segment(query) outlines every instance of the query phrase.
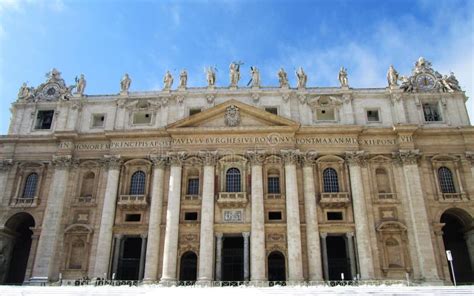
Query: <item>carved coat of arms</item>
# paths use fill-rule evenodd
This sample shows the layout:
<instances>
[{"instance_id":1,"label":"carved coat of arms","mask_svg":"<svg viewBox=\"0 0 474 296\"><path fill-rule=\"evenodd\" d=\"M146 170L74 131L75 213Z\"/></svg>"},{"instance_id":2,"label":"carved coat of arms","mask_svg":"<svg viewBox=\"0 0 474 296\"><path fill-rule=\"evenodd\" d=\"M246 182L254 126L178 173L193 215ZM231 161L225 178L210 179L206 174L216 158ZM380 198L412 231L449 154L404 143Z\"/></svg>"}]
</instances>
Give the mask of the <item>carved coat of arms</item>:
<instances>
[{"instance_id":1,"label":"carved coat of arms","mask_svg":"<svg viewBox=\"0 0 474 296\"><path fill-rule=\"evenodd\" d=\"M232 105L228 107L227 108L225 114L225 122L227 126L234 127L239 125L241 121L239 108L237 106L233 105Z\"/></svg>"}]
</instances>

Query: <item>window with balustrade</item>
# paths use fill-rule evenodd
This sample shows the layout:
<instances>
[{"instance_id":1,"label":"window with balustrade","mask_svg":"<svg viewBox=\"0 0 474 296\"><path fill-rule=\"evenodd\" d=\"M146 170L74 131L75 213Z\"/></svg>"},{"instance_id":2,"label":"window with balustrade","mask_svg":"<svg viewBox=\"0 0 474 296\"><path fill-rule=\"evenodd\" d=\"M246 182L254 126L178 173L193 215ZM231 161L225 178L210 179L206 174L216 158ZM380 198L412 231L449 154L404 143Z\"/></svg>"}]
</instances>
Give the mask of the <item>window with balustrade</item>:
<instances>
[{"instance_id":1,"label":"window with balustrade","mask_svg":"<svg viewBox=\"0 0 474 296\"><path fill-rule=\"evenodd\" d=\"M231 168L227 170L226 175L226 192L241 192L241 173L239 169L235 168Z\"/></svg>"},{"instance_id":2,"label":"window with balustrade","mask_svg":"<svg viewBox=\"0 0 474 296\"><path fill-rule=\"evenodd\" d=\"M331 168L326 168L323 172L323 188L324 192L339 192L338 174L337 173L335 169Z\"/></svg>"},{"instance_id":3,"label":"window with balustrade","mask_svg":"<svg viewBox=\"0 0 474 296\"><path fill-rule=\"evenodd\" d=\"M442 193L456 193L456 189L454 184L453 175L450 169L446 167L440 167L438 170L438 176L440 188Z\"/></svg>"},{"instance_id":4,"label":"window with balustrade","mask_svg":"<svg viewBox=\"0 0 474 296\"><path fill-rule=\"evenodd\" d=\"M389 177L386 170L384 168L380 168L380 167L375 170L376 180L377 187L378 193L391 193L391 191Z\"/></svg>"},{"instance_id":5,"label":"window with balustrade","mask_svg":"<svg viewBox=\"0 0 474 296\"><path fill-rule=\"evenodd\" d=\"M132 175L131 179L130 188L130 195L144 195L145 193L146 174L142 171L137 171Z\"/></svg>"},{"instance_id":6,"label":"window with balustrade","mask_svg":"<svg viewBox=\"0 0 474 296\"><path fill-rule=\"evenodd\" d=\"M280 180L279 176L269 176L267 181L268 189L268 193L271 194L280 194Z\"/></svg>"},{"instance_id":7,"label":"window with balustrade","mask_svg":"<svg viewBox=\"0 0 474 296\"><path fill-rule=\"evenodd\" d=\"M195 177L188 179L187 190L187 194L190 195L199 195L199 178Z\"/></svg>"},{"instance_id":8,"label":"window with balustrade","mask_svg":"<svg viewBox=\"0 0 474 296\"><path fill-rule=\"evenodd\" d=\"M22 196L22 198L29 198L31 199L35 197L37 188L38 180L38 174L36 173L30 173L26 179Z\"/></svg>"}]
</instances>

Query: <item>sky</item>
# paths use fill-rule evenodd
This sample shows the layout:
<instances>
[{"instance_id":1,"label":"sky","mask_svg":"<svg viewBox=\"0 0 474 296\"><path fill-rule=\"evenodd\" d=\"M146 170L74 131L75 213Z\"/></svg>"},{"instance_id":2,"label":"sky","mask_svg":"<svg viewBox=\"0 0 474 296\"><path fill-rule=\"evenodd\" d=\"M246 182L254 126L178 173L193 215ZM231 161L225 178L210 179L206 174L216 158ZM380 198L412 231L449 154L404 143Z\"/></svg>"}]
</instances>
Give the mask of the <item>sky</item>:
<instances>
[{"instance_id":1,"label":"sky","mask_svg":"<svg viewBox=\"0 0 474 296\"><path fill-rule=\"evenodd\" d=\"M352 0L313 1L305 0L262 0L256 1L238 0L189 0L185 1L107 0L0 0L0 134L7 134L10 117L10 104L16 100L18 90L23 82L35 87L45 81L45 73L55 66L69 85L73 85L75 77L84 72L87 82L85 94L114 94L119 92L121 78L126 71L132 79L130 91L161 90L165 72L169 69L175 78L175 88L181 68L188 70L188 87L206 86L204 68L211 65L217 68L217 86L229 86L229 64L233 61L242 61L240 86L245 86L250 78L250 66L256 66L260 69L262 85L267 86L278 86L277 72L280 67L286 68L291 85L296 86L294 70L301 65L309 76L307 86L338 86L337 74L341 66L347 67L350 87L385 87L387 68L392 64L401 75L410 75L417 57L422 56L433 63L433 68L443 74L454 72L467 96L472 96L474 81L473 71L474 49L474 1L410 0ZM472 98L467 101L470 118L474 120L474 104Z\"/></svg>"}]
</instances>

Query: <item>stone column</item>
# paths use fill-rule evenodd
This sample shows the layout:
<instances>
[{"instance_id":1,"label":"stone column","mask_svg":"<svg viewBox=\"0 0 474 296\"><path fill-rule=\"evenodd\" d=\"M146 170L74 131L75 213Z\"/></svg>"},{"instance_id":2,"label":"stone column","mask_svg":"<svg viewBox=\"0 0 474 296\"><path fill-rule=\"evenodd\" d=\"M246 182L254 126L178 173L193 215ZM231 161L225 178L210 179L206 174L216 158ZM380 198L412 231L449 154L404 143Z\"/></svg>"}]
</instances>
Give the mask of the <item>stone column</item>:
<instances>
[{"instance_id":1,"label":"stone column","mask_svg":"<svg viewBox=\"0 0 474 296\"><path fill-rule=\"evenodd\" d=\"M28 282L32 274L34 263L36 256L37 248L41 229L37 228L30 228L33 232L31 239L32 239L31 243L30 252L29 252L27 264L24 279L24 283Z\"/></svg>"},{"instance_id":2,"label":"stone column","mask_svg":"<svg viewBox=\"0 0 474 296\"><path fill-rule=\"evenodd\" d=\"M169 187L167 211L165 236L163 258L163 267L161 281L164 285L174 284L177 279L177 255L179 232L180 203L181 197L182 162L184 159L184 153L174 153L170 155L170 166L171 164L170 172Z\"/></svg>"},{"instance_id":3,"label":"stone column","mask_svg":"<svg viewBox=\"0 0 474 296\"><path fill-rule=\"evenodd\" d=\"M112 274L112 278L114 277L113 275L115 274L115 279L117 279L118 266L119 262L121 248L123 235L119 234L116 234L114 237L114 250L112 256L113 256L112 263L112 271L111 269Z\"/></svg>"},{"instance_id":4,"label":"stone column","mask_svg":"<svg viewBox=\"0 0 474 296\"><path fill-rule=\"evenodd\" d=\"M252 151L247 153L251 163L251 221L250 256L250 271L251 281L256 282L266 280L265 271L266 261L265 244L264 211L263 188L263 181L262 164L264 157L263 153L260 153L256 151Z\"/></svg>"},{"instance_id":5,"label":"stone column","mask_svg":"<svg viewBox=\"0 0 474 296\"><path fill-rule=\"evenodd\" d=\"M116 203L118 192L119 179L121 163L120 156L106 155L105 157L105 161L108 168L107 181L102 211L98 240L96 258L94 268L94 277L103 277L109 273L109 267L113 234L113 228L115 216Z\"/></svg>"},{"instance_id":6,"label":"stone column","mask_svg":"<svg viewBox=\"0 0 474 296\"><path fill-rule=\"evenodd\" d=\"M348 232L350 233L346 233L346 237L348 253L350 262L351 273L352 279L356 278L357 274L356 262L355 257L355 253L353 240L354 234L353 232Z\"/></svg>"},{"instance_id":7,"label":"stone column","mask_svg":"<svg viewBox=\"0 0 474 296\"><path fill-rule=\"evenodd\" d=\"M346 160L349 166L350 179L352 198L354 213L354 218L357 240L357 251L359 260L360 274L362 280L374 279L374 268L372 256L370 235L369 234L369 229L368 216L366 206L366 199L363 184L361 168L361 165L366 164L364 159L365 155L363 151L356 152L346 152Z\"/></svg>"},{"instance_id":8,"label":"stone column","mask_svg":"<svg viewBox=\"0 0 474 296\"><path fill-rule=\"evenodd\" d=\"M308 276L310 281L320 281L323 279L322 274L322 268L320 244L316 203L316 196L314 182L313 163L317 155L312 153L306 153L303 158L304 198L305 210L306 232L307 247L308 267Z\"/></svg>"},{"instance_id":9,"label":"stone column","mask_svg":"<svg viewBox=\"0 0 474 296\"><path fill-rule=\"evenodd\" d=\"M249 258L249 239L250 233L248 232L244 232L242 233L244 240L244 281L249 281Z\"/></svg>"},{"instance_id":10,"label":"stone column","mask_svg":"<svg viewBox=\"0 0 474 296\"><path fill-rule=\"evenodd\" d=\"M215 234L216 238L216 261L215 274L216 272L215 280L217 281L221 281L222 277L222 246L223 234L221 233L217 233Z\"/></svg>"},{"instance_id":11,"label":"stone column","mask_svg":"<svg viewBox=\"0 0 474 296\"><path fill-rule=\"evenodd\" d=\"M439 277L436 265L434 248L432 243L430 226L425 204L418 165L419 152L416 150L402 150L396 155L402 164L407 195L405 201L408 206L409 217L407 217L410 230L413 232L415 241L416 253L418 259L418 263L420 268L421 278L428 282L439 282Z\"/></svg>"},{"instance_id":12,"label":"stone column","mask_svg":"<svg viewBox=\"0 0 474 296\"><path fill-rule=\"evenodd\" d=\"M301 245L300 216L299 218L299 204L297 180L296 169L296 165L299 155L299 151L295 150L282 150L282 155L285 162L285 176L286 198L287 243L288 249L288 280L297 282L303 280L302 250Z\"/></svg>"},{"instance_id":13,"label":"stone column","mask_svg":"<svg viewBox=\"0 0 474 296\"><path fill-rule=\"evenodd\" d=\"M0 206L7 205L9 200L7 195L8 193L6 190L9 172L14 162L10 159L3 159L1 160L0 161Z\"/></svg>"},{"instance_id":14,"label":"stone column","mask_svg":"<svg viewBox=\"0 0 474 296\"><path fill-rule=\"evenodd\" d=\"M474 184L474 151L470 152L467 152L465 153L466 157L470 162L471 166L471 182L473 182ZM468 188L467 190L469 190L469 185Z\"/></svg>"},{"instance_id":15,"label":"stone column","mask_svg":"<svg viewBox=\"0 0 474 296\"><path fill-rule=\"evenodd\" d=\"M58 250L58 242L62 236L61 229L61 223L64 206L64 201L66 198L66 191L69 173L69 168L72 162L72 157L68 155L66 156L53 156L53 160L52 164L55 168L46 206L43 219L41 234L38 241L37 254L33 268L32 277L29 282L38 283L47 282L51 280L56 280L58 276L54 270L54 262L57 256Z\"/></svg>"},{"instance_id":16,"label":"stone column","mask_svg":"<svg viewBox=\"0 0 474 296\"><path fill-rule=\"evenodd\" d=\"M147 236L146 234L141 236L142 241L141 244L141 249L139 267L139 274L138 279L141 280L143 279L144 273L145 260L146 252L147 240Z\"/></svg>"},{"instance_id":17,"label":"stone column","mask_svg":"<svg viewBox=\"0 0 474 296\"><path fill-rule=\"evenodd\" d=\"M324 278L327 282L329 279L328 263L327 246L326 240L327 236L327 233L320 233L321 240L322 258L323 266Z\"/></svg>"},{"instance_id":18,"label":"stone column","mask_svg":"<svg viewBox=\"0 0 474 296\"><path fill-rule=\"evenodd\" d=\"M474 268L474 230L470 230L465 233L464 236L465 239L468 252L471 265L472 268Z\"/></svg>"},{"instance_id":19,"label":"stone column","mask_svg":"<svg viewBox=\"0 0 474 296\"><path fill-rule=\"evenodd\" d=\"M161 227L164 181L164 172L167 161L166 157L158 155L151 155L150 158L153 163L152 187L151 198L150 213L148 229L148 236L144 277L144 282L155 282L158 278L159 250L161 239Z\"/></svg>"},{"instance_id":20,"label":"stone column","mask_svg":"<svg viewBox=\"0 0 474 296\"><path fill-rule=\"evenodd\" d=\"M199 263L198 282L205 284L209 284L213 279L213 268L214 258L213 254L214 244L214 235L213 231L214 223L214 199L215 195L214 191L215 187L215 164L217 157L217 152L206 152L201 155L204 163L203 176L202 202L201 211L200 247L199 252Z\"/></svg>"}]
</instances>

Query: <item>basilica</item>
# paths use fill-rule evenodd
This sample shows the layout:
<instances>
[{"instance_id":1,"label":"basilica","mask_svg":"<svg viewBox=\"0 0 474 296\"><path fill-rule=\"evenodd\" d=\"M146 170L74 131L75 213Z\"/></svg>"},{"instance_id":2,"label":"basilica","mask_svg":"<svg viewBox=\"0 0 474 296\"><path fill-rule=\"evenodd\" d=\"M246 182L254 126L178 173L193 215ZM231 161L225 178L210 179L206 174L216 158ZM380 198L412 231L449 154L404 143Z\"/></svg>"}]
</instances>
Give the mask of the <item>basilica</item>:
<instances>
[{"instance_id":1,"label":"basilica","mask_svg":"<svg viewBox=\"0 0 474 296\"><path fill-rule=\"evenodd\" d=\"M277 70L278 86L263 86L257 66L250 68L251 81L245 86L240 79L242 63L232 62L228 77L218 77L226 86L216 86L216 69L208 67L205 86L188 88L186 70L180 71L176 84L170 71L165 74L161 91L133 91L132 75L126 74L117 83L117 94L87 95L85 74L77 77L74 85L67 85L58 70L52 68L43 84L33 87L23 83L11 108L9 133L0 137L0 284L42 284L79 279L135 280L144 283L177 284L184 282L208 285L216 282L273 283L310 283L339 280L406 280L421 284L452 284L453 276L448 260L451 256L457 283L474 282L474 129L470 124L466 107L467 98L453 73L443 76L421 57L407 76L399 75L392 65L387 71L387 86L382 88L352 88L347 68L340 68L337 87L307 86L307 73L300 67L296 72L297 85L290 85L285 69Z\"/></svg>"}]
</instances>

